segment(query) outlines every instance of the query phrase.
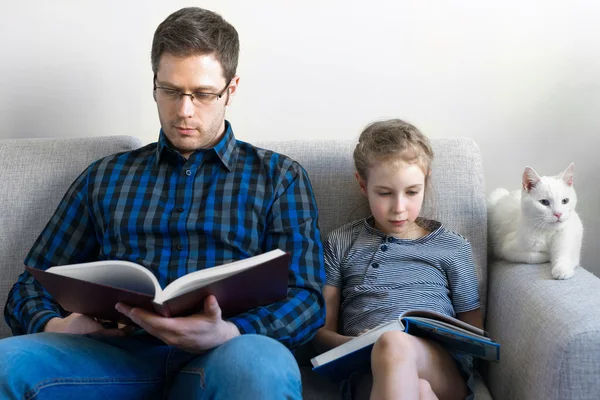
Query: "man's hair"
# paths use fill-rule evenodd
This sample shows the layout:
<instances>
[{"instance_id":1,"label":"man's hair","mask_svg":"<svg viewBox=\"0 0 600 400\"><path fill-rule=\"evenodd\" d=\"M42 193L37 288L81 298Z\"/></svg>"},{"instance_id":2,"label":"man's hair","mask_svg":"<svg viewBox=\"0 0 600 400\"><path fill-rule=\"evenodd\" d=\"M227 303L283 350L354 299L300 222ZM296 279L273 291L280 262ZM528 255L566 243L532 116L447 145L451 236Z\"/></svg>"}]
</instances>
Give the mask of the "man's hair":
<instances>
[{"instance_id":1,"label":"man's hair","mask_svg":"<svg viewBox=\"0 0 600 400\"><path fill-rule=\"evenodd\" d=\"M359 142L355 148L353 156L356 170L361 178L366 181L368 177L368 169L378 162L395 162L399 161L410 164L416 164L422 169L427 181L434 154L427 137L414 126L399 119L392 119L372 123L365 128L359 138Z\"/></svg>"},{"instance_id":2,"label":"man's hair","mask_svg":"<svg viewBox=\"0 0 600 400\"><path fill-rule=\"evenodd\" d=\"M167 17L156 29L153 40L151 54L152 69L156 76L161 57L165 52L178 57L184 57L198 55L213 55L221 64L226 81L228 82L235 76L237 67L239 51L239 42L237 30L219 15L211 11L196 7L181 8Z\"/></svg>"}]
</instances>

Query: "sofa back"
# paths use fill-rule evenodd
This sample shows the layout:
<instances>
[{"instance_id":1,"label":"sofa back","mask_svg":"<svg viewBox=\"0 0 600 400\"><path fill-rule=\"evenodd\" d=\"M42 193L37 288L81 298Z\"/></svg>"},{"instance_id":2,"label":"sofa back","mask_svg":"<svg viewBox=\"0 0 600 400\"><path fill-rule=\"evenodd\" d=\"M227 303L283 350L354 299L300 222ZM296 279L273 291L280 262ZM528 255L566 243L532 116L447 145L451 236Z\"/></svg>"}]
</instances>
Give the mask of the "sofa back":
<instances>
[{"instance_id":1,"label":"sofa back","mask_svg":"<svg viewBox=\"0 0 600 400\"><path fill-rule=\"evenodd\" d=\"M32 139L0 140L0 309L3 309L9 291L23 270L23 262L29 250L48 221L71 183L90 163L102 157L113 153L130 150L141 146L139 138L120 136L73 139ZM11 335L2 315L0 319L0 338Z\"/></svg>"},{"instance_id":2,"label":"sofa back","mask_svg":"<svg viewBox=\"0 0 600 400\"><path fill-rule=\"evenodd\" d=\"M106 155L139 147L141 143L138 138L121 136L72 139L38 139L0 140L0 307L4 306L9 291L23 269L24 258L57 206L70 184L91 162ZM482 303L485 308L487 291L486 234L487 230L483 170L477 145L470 138L432 139L435 158L431 180L432 189L428 194L424 215L444 222L449 227L467 237L472 244L479 274ZM323 237L332 230L347 222L368 215L368 206L360 194L354 176L352 157L355 141L308 141L260 141L253 144L283 153L298 161L307 171L311 180L319 209L319 223ZM0 338L10 335L7 325L0 320Z\"/></svg>"}]
</instances>

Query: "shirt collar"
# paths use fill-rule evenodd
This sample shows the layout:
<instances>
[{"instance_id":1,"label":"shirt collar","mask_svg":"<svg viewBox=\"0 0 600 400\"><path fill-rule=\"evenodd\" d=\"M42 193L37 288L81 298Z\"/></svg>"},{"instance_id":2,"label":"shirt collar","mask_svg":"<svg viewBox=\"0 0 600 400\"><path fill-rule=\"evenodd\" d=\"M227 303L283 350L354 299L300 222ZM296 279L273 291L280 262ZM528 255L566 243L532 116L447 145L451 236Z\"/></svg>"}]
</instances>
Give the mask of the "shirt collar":
<instances>
[{"instance_id":1,"label":"shirt collar","mask_svg":"<svg viewBox=\"0 0 600 400\"><path fill-rule=\"evenodd\" d=\"M197 151L214 152L229 171L232 171L234 167L238 152L236 145L237 141L235 137L230 123L226 119L225 124L225 132L223 136L213 148L207 149L202 149L198 150L192 154L192 158ZM157 164L161 162L169 154L173 155L177 153L169 143L163 130L161 128L156 151Z\"/></svg>"}]
</instances>

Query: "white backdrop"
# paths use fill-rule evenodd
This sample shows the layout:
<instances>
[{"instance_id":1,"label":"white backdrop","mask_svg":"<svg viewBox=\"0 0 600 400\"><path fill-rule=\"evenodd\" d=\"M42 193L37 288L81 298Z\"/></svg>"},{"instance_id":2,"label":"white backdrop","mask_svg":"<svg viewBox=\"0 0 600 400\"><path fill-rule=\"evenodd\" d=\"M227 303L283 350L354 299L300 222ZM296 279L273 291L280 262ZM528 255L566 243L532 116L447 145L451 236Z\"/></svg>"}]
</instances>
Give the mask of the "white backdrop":
<instances>
[{"instance_id":1,"label":"white backdrop","mask_svg":"<svg viewBox=\"0 0 600 400\"><path fill-rule=\"evenodd\" d=\"M518 189L523 168L529 164L542 174L553 175L563 171L572 160L576 163L575 183L579 199L579 211L585 226L583 262L587 269L600 274L599 215L600 186L596 177L600 161L597 155L600 111L600 5L597 1L507 0L500 2L474 0L340 1L257 1L229 0L196 2L131 0L127 1L13 1L0 1L0 138L61 137L132 134L147 142L155 141L160 127L151 93L150 47L155 27L170 13L183 6L197 5L219 12L237 28L241 39L240 90L227 115L240 139L355 138L366 124L380 118L401 117L415 124L431 137L469 136L477 141L482 151L488 191L499 186Z\"/></svg>"}]
</instances>

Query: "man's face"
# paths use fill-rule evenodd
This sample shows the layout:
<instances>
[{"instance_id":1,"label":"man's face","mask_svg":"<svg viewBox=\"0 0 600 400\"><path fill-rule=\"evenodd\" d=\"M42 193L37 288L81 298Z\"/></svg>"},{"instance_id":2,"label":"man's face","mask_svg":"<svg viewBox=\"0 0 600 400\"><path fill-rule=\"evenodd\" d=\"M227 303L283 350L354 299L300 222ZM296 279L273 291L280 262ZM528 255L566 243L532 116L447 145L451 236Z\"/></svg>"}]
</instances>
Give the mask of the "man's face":
<instances>
[{"instance_id":1,"label":"man's face","mask_svg":"<svg viewBox=\"0 0 600 400\"><path fill-rule=\"evenodd\" d=\"M179 57L166 53L161 56L155 82L157 87L167 89L174 89L184 93L197 92L219 94L227 87L220 99L215 96L207 96L201 101L196 95L193 100L188 96L175 96L162 89L156 89L154 95L157 105L161 125L164 132L171 145L187 158L197 149L213 147L221 138L225 127L225 110L236 91L239 79L236 75L229 83L225 81L221 64L211 55L198 55L186 57Z\"/></svg>"}]
</instances>

